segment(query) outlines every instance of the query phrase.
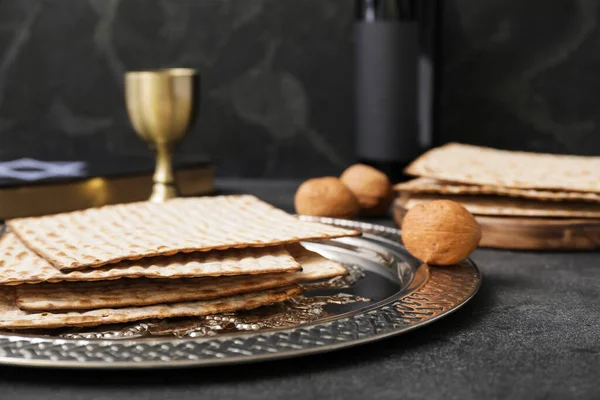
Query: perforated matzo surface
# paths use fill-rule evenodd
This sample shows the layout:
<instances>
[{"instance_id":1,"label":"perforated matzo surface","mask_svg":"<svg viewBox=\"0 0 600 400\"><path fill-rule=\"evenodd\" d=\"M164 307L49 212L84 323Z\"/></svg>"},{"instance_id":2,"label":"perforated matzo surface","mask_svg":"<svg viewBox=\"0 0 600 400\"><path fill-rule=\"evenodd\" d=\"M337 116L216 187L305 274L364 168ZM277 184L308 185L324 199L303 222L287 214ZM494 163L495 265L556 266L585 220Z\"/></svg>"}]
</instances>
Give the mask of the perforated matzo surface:
<instances>
[{"instance_id":1,"label":"perforated matzo surface","mask_svg":"<svg viewBox=\"0 0 600 400\"><path fill-rule=\"evenodd\" d=\"M303 271L292 273L266 274L246 276L166 280L162 279L138 279L98 282L72 282L17 286L17 303L20 308L30 310L81 310L114 307L139 306L219 298L291 285L298 282L333 277L347 273L344 266L305 249L297 244L293 252L297 259L302 262Z\"/></svg>"},{"instance_id":2,"label":"perforated matzo surface","mask_svg":"<svg viewBox=\"0 0 600 400\"><path fill-rule=\"evenodd\" d=\"M586 203L574 203L570 202L554 203L543 202L532 200L492 196L467 196L415 194L410 195L406 194L400 197L400 204L406 209L410 209L420 203L440 199L446 199L454 201L460 204L473 214L480 215L509 216L537 217L588 218L600 218L600 204Z\"/></svg>"},{"instance_id":3,"label":"perforated matzo surface","mask_svg":"<svg viewBox=\"0 0 600 400\"><path fill-rule=\"evenodd\" d=\"M130 307L115 309L107 308L82 312L29 312L19 309L16 303L15 287L0 287L0 328L26 329L31 328L56 328L70 326L92 326L106 324L118 323L157 318L161 319L174 317L195 316L201 316L256 308L264 305L282 301L301 293L301 288L296 286L212 300L188 302L138 307Z\"/></svg>"},{"instance_id":4,"label":"perforated matzo surface","mask_svg":"<svg viewBox=\"0 0 600 400\"><path fill-rule=\"evenodd\" d=\"M600 202L600 194L596 193L534 189L524 189L512 188L488 185L471 185L441 181L428 178L417 178L412 180L394 185L394 189L398 192L440 194L458 194L471 195L492 194L511 197L519 197L547 201L579 201Z\"/></svg>"},{"instance_id":5,"label":"perforated matzo surface","mask_svg":"<svg viewBox=\"0 0 600 400\"><path fill-rule=\"evenodd\" d=\"M407 173L414 175L461 183L498 186L515 188L550 189L573 191L593 192L600 193L600 157L593 157L558 155L498 150L489 148L453 143L428 151L407 167Z\"/></svg>"},{"instance_id":6,"label":"perforated matzo surface","mask_svg":"<svg viewBox=\"0 0 600 400\"><path fill-rule=\"evenodd\" d=\"M15 234L9 232L0 238L0 285L11 285L29 283L71 281L93 281L140 277L155 278L170 278L215 276L286 272L299 270L301 267L283 246L260 248L253 248L179 254L173 256L149 258L132 261L124 261L104 267L73 271L60 271L47 261L27 248Z\"/></svg>"},{"instance_id":7,"label":"perforated matzo surface","mask_svg":"<svg viewBox=\"0 0 600 400\"><path fill-rule=\"evenodd\" d=\"M7 225L20 237L27 246L62 270L95 267L127 259L138 259L151 256L170 255L180 252L202 251L253 246L257 247L296 242L302 240L358 235L359 232L316 223L303 222L251 195L175 199L164 203L143 202L108 206L49 216L7 220Z\"/></svg>"}]
</instances>

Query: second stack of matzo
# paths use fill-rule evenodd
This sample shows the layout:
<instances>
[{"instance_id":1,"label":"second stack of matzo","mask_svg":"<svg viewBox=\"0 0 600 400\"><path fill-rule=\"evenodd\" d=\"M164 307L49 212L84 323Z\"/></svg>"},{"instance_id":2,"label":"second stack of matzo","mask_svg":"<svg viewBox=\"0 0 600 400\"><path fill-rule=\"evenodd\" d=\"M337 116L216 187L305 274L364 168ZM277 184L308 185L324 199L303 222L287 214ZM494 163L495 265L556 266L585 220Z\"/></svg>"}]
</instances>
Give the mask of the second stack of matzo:
<instances>
[{"instance_id":1,"label":"second stack of matzo","mask_svg":"<svg viewBox=\"0 0 600 400\"><path fill-rule=\"evenodd\" d=\"M600 218L600 157L573 156L509 151L462 144L451 143L426 153L408 166L406 172L419 178L395 185L395 190L400 193L399 201L406 210L422 202L443 198L453 200L461 204L475 215L485 215L515 217L590 218Z\"/></svg>"},{"instance_id":2,"label":"second stack of matzo","mask_svg":"<svg viewBox=\"0 0 600 400\"><path fill-rule=\"evenodd\" d=\"M162 203L143 202L111 206L41 217L7 220L10 231L0 238L0 328L51 328L67 326L87 326L152 318L195 316L253 308L287 299L300 293L299 282L342 275L347 271L343 266L307 250L298 243L302 240L331 238L358 235L358 232L321 224L304 222L251 196L219 196L215 197L178 199Z\"/></svg>"}]
</instances>

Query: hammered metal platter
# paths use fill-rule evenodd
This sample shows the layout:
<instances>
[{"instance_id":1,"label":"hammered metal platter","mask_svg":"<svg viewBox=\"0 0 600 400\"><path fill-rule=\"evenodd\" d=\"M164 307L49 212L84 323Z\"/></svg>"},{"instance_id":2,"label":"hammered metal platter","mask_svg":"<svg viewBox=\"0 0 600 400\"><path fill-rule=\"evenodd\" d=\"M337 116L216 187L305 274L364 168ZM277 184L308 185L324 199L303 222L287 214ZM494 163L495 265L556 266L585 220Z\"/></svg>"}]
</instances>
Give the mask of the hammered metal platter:
<instances>
[{"instance_id":1,"label":"hammered metal platter","mask_svg":"<svg viewBox=\"0 0 600 400\"><path fill-rule=\"evenodd\" d=\"M481 284L481 275L476 265L468 259L453 267L430 267L419 262L403 248L399 229L359 222L327 218L300 217L307 220L362 230L362 237L303 243L305 247L344 264L350 272L346 277L306 285L305 295L282 303L252 311L204 317L154 321L77 330L0 332L0 364L72 368L159 368L231 364L292 357L335 350L398 335L428 324L456 310L474 296Z\"/></svg>"}]
</instances>

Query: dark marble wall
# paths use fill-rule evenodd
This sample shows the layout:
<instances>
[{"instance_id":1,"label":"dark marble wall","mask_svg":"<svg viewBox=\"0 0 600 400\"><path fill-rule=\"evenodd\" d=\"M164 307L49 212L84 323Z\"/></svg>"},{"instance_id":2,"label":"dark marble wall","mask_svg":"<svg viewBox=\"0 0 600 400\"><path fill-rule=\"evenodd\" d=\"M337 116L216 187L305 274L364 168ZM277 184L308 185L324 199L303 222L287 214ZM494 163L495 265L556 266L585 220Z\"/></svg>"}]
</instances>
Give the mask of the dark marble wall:
<instances>
[{"instance_id":1,"label":"dark marble wall","mask_svg":"<svg viewBox=\"0 0 600 400\"><path fill-rule=\"evenodd\" d=\"M123 102L122 77L125 70L186 65L202 72L202 113L198 124L178 149L185 154L207 153L218 162L220 176L298 177L335 173L354 160L353 141L352 28L353 0L0 0L0 160L26 156L49 158L85 158L91 155L149 156L149 152L130 129ZM600 155L600 34L598 30L599 0L486 0L446 0L442 131L439 142L454 140L504 147Z\"/></svg>"},{"instance_id":2,"label":"dark marble wall","mask_svg":"<svg viewBox=\"0 0 600 400\"><path fill-rule=\"evenodd\" d=\"M456 0L448 3L445 16L444 105L441 140L458 140L506 148L596 155L600 155L600 36L598 20L600 16L600 0L488 0L481 2L470 0Z\"/></svg>"}]
</instances>

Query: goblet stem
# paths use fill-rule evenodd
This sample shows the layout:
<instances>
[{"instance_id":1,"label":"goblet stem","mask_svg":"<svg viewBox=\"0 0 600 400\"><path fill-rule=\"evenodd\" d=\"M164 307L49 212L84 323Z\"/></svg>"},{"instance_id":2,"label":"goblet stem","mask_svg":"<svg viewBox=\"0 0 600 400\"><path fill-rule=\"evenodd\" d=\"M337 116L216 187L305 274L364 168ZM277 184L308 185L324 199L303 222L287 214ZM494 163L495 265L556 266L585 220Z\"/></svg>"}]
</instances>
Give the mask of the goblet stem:
<instances>
[{"instance_id":1,"label":"goblet stem","mask_svg":"<svg viewBox=\"0 0 600 400\"><path fill-rule=\"evenodd\" d=\"M178 196L178 192L173 174L172 161L173 147L168 144L160 143L162 144L156 144L156 167L153 179L154 183L150 200L154 202L163 202L167 200Z\"/></svg>"}]
</instances>

